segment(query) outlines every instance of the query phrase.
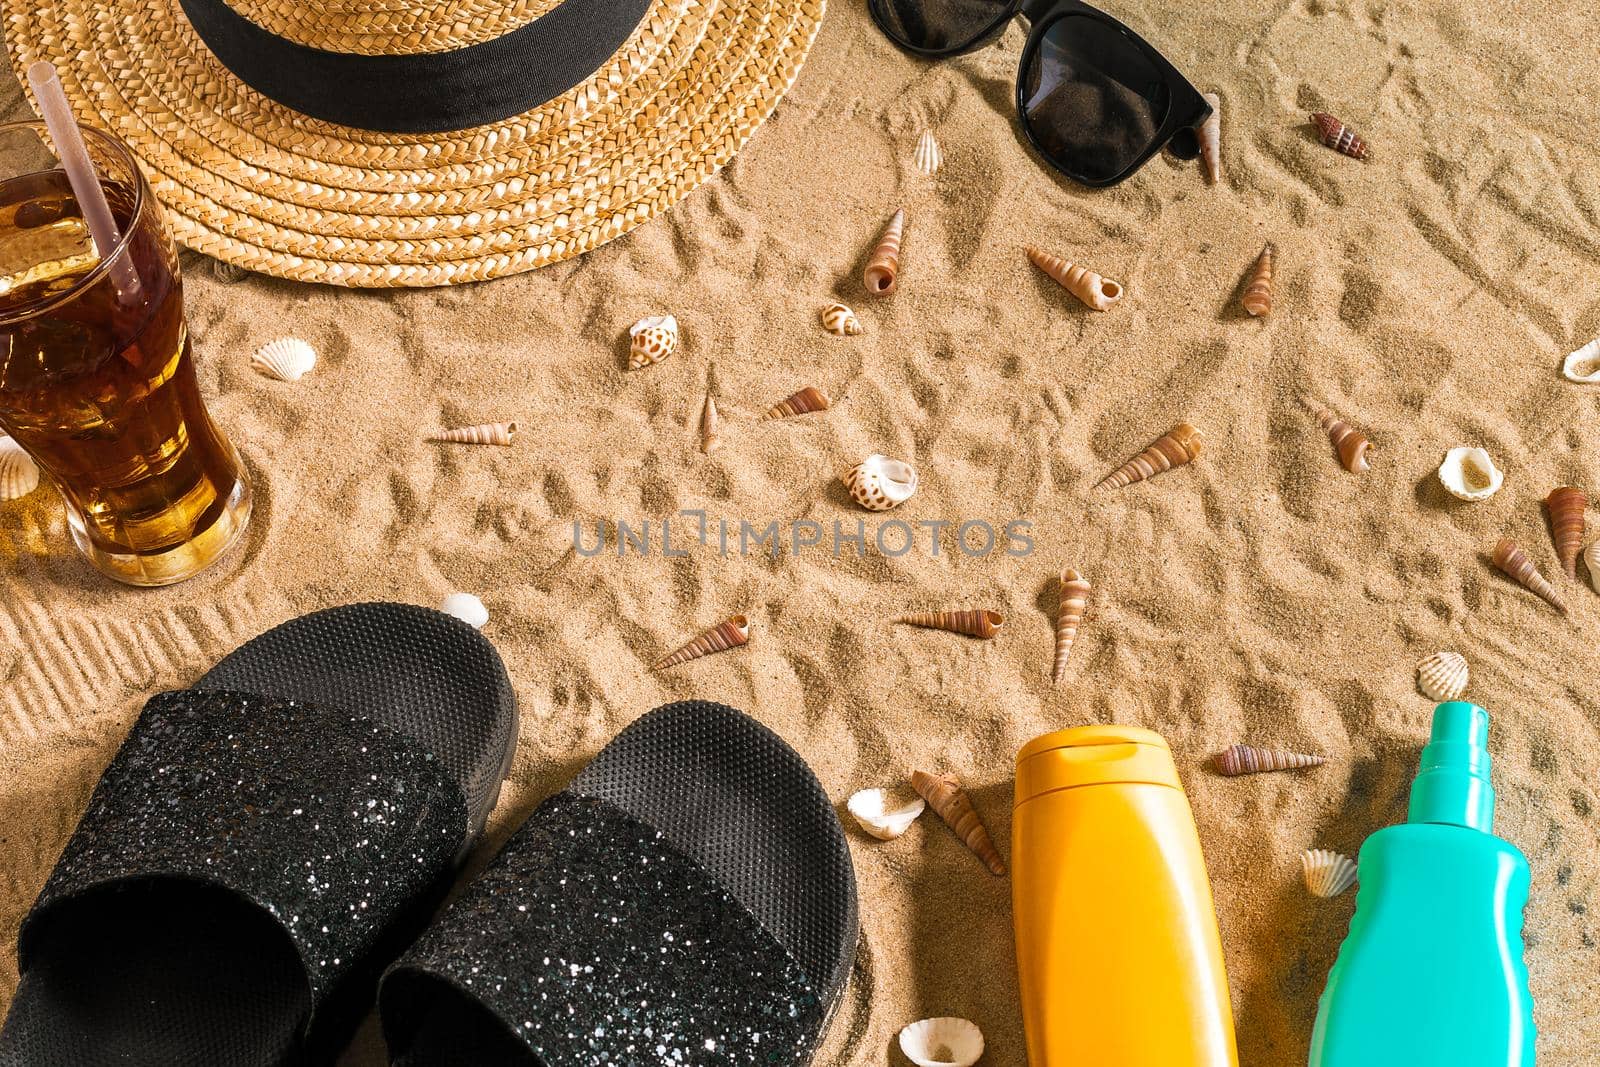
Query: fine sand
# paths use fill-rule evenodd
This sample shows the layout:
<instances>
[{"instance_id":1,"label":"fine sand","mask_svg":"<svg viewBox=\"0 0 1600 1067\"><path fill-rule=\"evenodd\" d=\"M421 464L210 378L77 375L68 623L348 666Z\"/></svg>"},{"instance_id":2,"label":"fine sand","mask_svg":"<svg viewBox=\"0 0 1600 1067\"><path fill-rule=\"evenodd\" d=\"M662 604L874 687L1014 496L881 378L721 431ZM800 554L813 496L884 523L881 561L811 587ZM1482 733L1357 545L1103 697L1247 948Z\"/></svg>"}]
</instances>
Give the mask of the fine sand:
<instances>
[{"instance_id":1,"label":"fine sand","mask_svg":"<svg viewBox=\"0 0 1600 1067\"><path fill-rule=\"evenodd\" d=\"M1400 819L1431 705L1413 686L1416 661L1448 647L1471 661L1470 697L1492 710L1499 829L1533 864L1526 934L1542 1065L1579 1067L1599 1049L1600 697L1593 687L1600 599L1557 567L1539 501L1562 482L1600 490L1600 392L1559 378L1560 357L1600 333L1600 154L1594 148L1594 14L1585 3L1395 5L1341 0L1107 3L1222 103L1227 181L1210 188L1194 166L1160 158L1110 192L1078 189L1034 162L1011 116L1020 24L982 53L932 66L898 53L872 31L861 0L837 0L795 90L735 164L668 215L579 261L485 285L430 292L352 293L257 277L227 285L191 255L187 299L205 395L249 462L259 507L247 548L200 579L160 592L125 590L92 575L69 546L59 503L48 489L0 511L0 990L15 984L15 932L120 740L150 693L183 685L236 643L291 615L343 602L387 598L433 605L453 589L480 593L524 706L521 748L481 859L620 728L657 704L692 696L748 709L802 751L836 800L923 768L958 773L1006 851L1014 751L1039 732L1096 721L1148 725L1170 739L1194 807L1217 902L1244 1065L1303 1064L1318 994L1353 910L1354 894L1317 901L1301 887L1298 854L1311 845L1354 853L1368 833ZM820 1064L904 1064L893 1038L906 1021L951 1013L980 1023L995 1067L1024 1063L1006 880L990 876L939 821L926 816L897 842L877 843L851 829L865 937L856 979ZM913 461L923 484L895 519L1031 523L1032 555L963 555L948 528L935 557L924 526L907 554L722 555L674 528L676 558L661 555L657 521L686 508L737 524L869 521L845 496L837 474L872 451ZM1106 497L1088 493L1101 476L1185 417L1205 432L1207 451L1190 467ZM1025 262L1026 241L1083 260L1129 289L1111 313L1090 313ZM1210 755L1238 740L1327 753L1329 765L1307 772L1224 780L1207 768ZM1444 495L1433 473L1448 446L1483 444L1507 474L1494 499L1467 505ZM1065 684L1049 684L1057 571L1069 564L1095 584ZM857 280L877 231L898 203L910 217L900 292L874 301ZM686 637L736 611L752 618L750 646L662 674L647 665ZM939 606L995 607L1008 621L992 643L886 624L896 612ZM1373 470L1349 475L1294 397L1309 390L1372 436ZM1572 606L1566 619L1489 568L1486 555L1503 533L1519 540ZM251 349L284 332L309 339L323 361L299 384L269 382L248 368ZM665 311L683 323L680 352L645 372L624 371L628 324ZM651 556L574 553L572 520L652 522ZM1242 276L1267 238L1280 248L1278 310L1256 321L1237 308ZM512 418L523 432L511 449L430 445L428 430ZM1332 110L1369 139L1366 165L1317 144L1307 111ZM756 425L765 407L810 383L836 398L828 413ZM697 450L697 418L710 367L727 418L720 452ZM835 298L857 309L864 336L824 336L817 312ZM923 126L937 130L947 166L931 181L910 168ZM384 1063L370 1024L346 1064Z\"/></svg>"}]
</instances>

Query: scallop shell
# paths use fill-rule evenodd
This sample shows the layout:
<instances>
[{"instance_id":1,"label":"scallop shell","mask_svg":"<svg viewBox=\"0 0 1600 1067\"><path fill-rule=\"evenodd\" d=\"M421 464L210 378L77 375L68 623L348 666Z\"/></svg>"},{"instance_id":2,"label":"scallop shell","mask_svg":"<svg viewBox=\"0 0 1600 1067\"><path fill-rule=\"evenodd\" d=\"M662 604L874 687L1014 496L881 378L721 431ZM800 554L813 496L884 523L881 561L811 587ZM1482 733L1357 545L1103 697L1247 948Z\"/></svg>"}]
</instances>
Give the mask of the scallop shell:
<instances>
[{"instance_id":1,"label":"scallop shell","mask_svg":"<svg viewBox=\"0 0 1600 1067\"><path fill-rule=\"evenodd\" d=\"M1058 684L1063 680L1071 648L1084 616L1091 586L1076 569L1066 568L1060 573L1059 582L1055 653L1052 674L1053 683Z\"/></svg>"},{"instance_id":2,"label":"scallop shell","mask_svg":"<svg viewBox=\"0 0 1600 1067\"><path fill-rule=\"evenodd\" d=\"M1308 398L1304 401L1327 433L1342 466L1352 473L1364 472L1370 469L1366 454L1371 444L1364 435L1326 408Z\"/></svg>"},{"instance_id":3,"label":"scallop shell","mask_svg":"<svg viewBox=\"0 0 1600 1067\"><path fill-rule=\"evenodd\" d=\"M21 498L33 492L40 484L40 471L33 459L15 440L8 436L0 436L0 501L7 501Z\"/></svg>"},{"instance_id":4,"label":"scallop shell","mask_svg":"<svg viewBox=\"0 0 1600 1067\"><path fill-rule=\"evenodd\" d=\"M1583 544L1587 498L1583 490L1570 486L1562 486L1552 491L1545 500L1553 541L1563 568L1569 577L1576 578L1577 559Z\"/></svg>"},{"instance_id":5,"label":"scallop shell","mask_svg":"<svg viewBox=\"0 0 1600 1067\"><path fill-rule=\"evenodd\" d=\"M698 635L654 664L652 670L661 670L687 662L691 660L744 645L749 640L749 621L745 615L735 615Z\"/></svg>"},{"instance_id":6,"label":"scallop shell","mask_svg":"<svg viewBox=\"0 0 1600 1067\"><path fill-rule=\"evenodd\" d=\"M1301 856L1305 885L1315 895L1322 898L1332 898L1342 893L1355 883L1357 876L1357 866L1349 857L1334 851L1322 849L1307 849Z\"/></svg>"},{"instance_id":7,"label":"scallop shell","mask_svg":"<svg viewBox=\"0 0 1600 1067\"><path fill-rule=\"evenodd\" d=\"M1227 777L1321 766L1327 761L1325 756L1261 748L1245 744L1234 744L1216 757L1216 770Z\"/></svg>"},{"instance_id":8,"label":"scallop shell","mask_svg":"<svg viewBox=\"0 0 1600 1067\"><path fill-rule=\"evenodd\" d=\"M762 421L772 420L826 410L831 406L827 396L814 387L809 386L792 394L768 410L762 417Z\"/></svg>"},{"instance_id":9,"label":"scallop shell","mask_svg":"<svg viewBox=\"0 0 1600 1067\"><path fill-rule=\"evenodd\" d=\"M1419 663L1417 669L1417 685L1424 694L1434 701L1452 701L1458 699L1466 690L1469 680L1469 669L1467 660L1461 654L1451 651L1439 651Z\"/></svg>"},{"instance_id":10,"label":"scallop shell","mask_svg":"<svg viewBox=\"0 0 1600 1067\"><path fill-rule=\"evenodd\" d=\"M480 628L488 622L490 616L485 606L478 597L469 593L457 592L446 596L440 605L439 610L460 620L475 628Z\"/></svg>"},{"instance_id":11,"label":"scallop shell","mask_svg":"<svg viewBox=\"0 0 1600 1067\"><path fill-rule=\"evenodd\" d=\"M965 1019L953 1017L935 1017L912 1023L902 1029L898 1039L901 1052L917 1067L972 1067L983 1055L985 1046L983 1035L976 1025Z\"/></svg>"},{"instance_id":12,"label":"scallop shell","mask_svg":"<svg viewBox=\"0 0 1600 1067\"><path fill-rule=\"evenodd\" d=\"M295 382L313 369L317 361L317 354L310 344L296 337L284 336L267 343L257 350L251 358L251 366L260 373L284 382Z\"/></svg>"},{"instance_id":13,"label":"scallop shell","mask_svg":"<svg viewBox=\"0 0 1600 1067\"><path fill-rule=\"evenodd\" d=\"M822 324L827 332L839 336L856 336L864 333L863 328L858 318L851 308L844 304L835 302L826 306L821 313Z\"/></svg>"},{"instance_id":14,"label":"scallop shell","mask_svg":"<svg viewBox=\"0 0 1600 1067\"><path fill-rule=\"evenodd\" d=\"M1203 98L1211 108L1211 112L1198 131L1198 138L1202 163L1209 183L1216 184L1222 180L1223 174L1220 127L1220 97L1214 93L1203 93Z\"/></svg>"},{"instance_id":15,"label":"scallop shell","mask_svg":"<svg viewBox=\"0 0 1600 1067\"><path fill-rule=\"evenodd\" d=\"M1590 583L1597 593L1600 593L1600 538L1593 543L1584 551L1584 559L1588 571Z\"/></svg>"},{"instance_id":16,"label":"scallop shell","mask_svg":"<svg viewBox=\"0 0 1600 1067\"><path fill-rule=\"evenodd\" d=\"M660 362L671 356L677 349L679 341L679 327L674 315L654 316L642 318L630 328L630 369L638 370Z\"/></svg>"},{"instance_id":17,"label":"scallop shell","mask_svg":"<svg viewBox=\"0 0 1600 1067\"><path fill-rule=\"evenodd\" d=\"M1495 467L1492 458L1486 450L1478 447L1460 446L1450 449L1438 470L1438 477L1446 490L1462 500L1479 501L1490 498L1503 484L1503 473Z\"/></svg>"},{"instance_id":18,"label":"scallop shell","mask_svg":"<svg viewBox=\"0 0 1600 1067\"><path fill-rule=\"evenodd\" d=\"M926 801L919 796L907 801L882 788L869 788L854 793L847 802L847 809L865 833L881 840L892 840L902 835L925 810Z\"/></svg>"},{"instance_id":19,"label":"scallop shell","mask_svg":"<svg viewBox=\"0 0 1600 1067\"><path fill-rule=\"evenodd\" d=\"M1522 548L1507 538L1502 538L1497 544L1491 558L1495 566L1518 583L1542 598L1559 612L1565 615L1566 609L1550 582L1541 574Z\"/></svg>"},{"instance_id":20,"label":"scallop shell","mask_svg":"<svg viewBox=\"0 0 1600 1067\"><path fill-rule=\"evenodd\" d=\"M1268 242L1259 255L1252 269L1250 277L1240 303L1250 315L1258 317L1268 315L1273 309L1275 267L1275 244Z\"/></svg>"},{"instance_id":21,"label":"scallop shell","mask_svg":"<svg viewBox=\"0 0 1600 1067\"><path fill-rule=\"evenodd\" d=\"M894 292L897 282L906 213L901 209L895 213L876 246L863 272L863 283L867 291L874 296L887 296Z\"/></svg>"},{"instance_id":22,"label":"scallop shell","mask_svg":"<svg viewBox=\"0 0 1600 1067\"><path fill-rule=\"evenodd\" d=\"M1322 144L1357 160L1365 160L1368 156L1368 149L1364 140L1351 128L1335 117L1326 113L1318 112L1311 115L1312 122L1317 126Z\"/></svg>"},{"instance_id":23,"label":"scallop shell","mask_svg":"<svg viewBox=\"0 0 1600 1067\"><path fill-rule=\"evenodd\" d=\"M993 638L1003 626L1004 618L1000 613L992 610L974 609L968 610L921 612L905 614L894 618L892 622L927 628L934 628L967 635L987 640Z\"/></svg>"},{"instance_id":24,"label":"scallop shell","mask_svg":"<svg viewBox=\"0 0 1600 1067\"><path fill-rule=\"evenodd\" d=\"M912 775L912 786L951 828L967 847L980 858L995 876L1003 876L1006 872L1006 866L968 795L953 775L934 775L916 769Z\"/></svg>"},{"instance_id":25,"label":"scallop shell","mask_svg":"<svg viewBox=\"0 0 1600 1067\"><path fill-rule=\"evenodd\" d=\"M1563 362L1563 375L1571 381L1582 383L1591 383L1600 382L1600 339L1596 339L1568 355Z\"/></svg>"},{"instance_id":26,"label":"scallop shell","mask_svg":"<svg viewBox=\"0 0 1600 1067\"><path fill-rule=\"evenodd\" d=\"M911 498L918 486L918 473L909 464L874 453L847 472L843 478L853 498L863 507L872 511L887 511Z\"/></svg>"},{"instance_id":27,"label":"scallop shell","mask_svg":"<svg viewBox=\"0 0 1600 1067\"><path fill-rule=\"evenodd\" d=\"M1121 488L1188 463L1201 453L1203 436L1189 423L1180 423L1137 456L1101 480L1095 488L1101 490Z\"/></svg>"},{"instance_id":28,"label":"scallop shell","mask_svg":"<svg viewBox=\"0 0 1600 1067\"><path fill-rule=\"evenodd\" d=\"M931 177L941 169L943 164L943 156L940 146L931 129L925 129L920 136L913 157L913 162L916 170L925 176Z\"/></svg>"},{"instance_id":29,"label":"scallop shell","mask_svg":"<svg viewBox=\"0 0 1600 1067\"><path fill-rule=\"evenodd\" d=\"M453 443L509 446L519 428L517 422L506 422L486 423L473 426L445 430L429 437L429 441Z\"/></svg>"},{"instance_id":30,"label":"scallop shell","mask_svg":"<svg viewBox=\"0 0 1600 1067\"><path fill-rule=\"evenodd\" d=\"M709 454L720 447L720 416L712 394L708 388L703 404L700 428L702 453Z\"/></svg>"},{"instance_id":31,"label":"scallop shell","mask_svg":"<svg viewBox=\"0 0 1600 1067\"><path fill-rule=\"evenodd\" d=\"M1105 278L1093 271L1030 245L1025 247L1025 252L1032 263L1093 310L1104 312L1119 303L1126 291L1119 283Z\"/></svg>"}]
</instances>

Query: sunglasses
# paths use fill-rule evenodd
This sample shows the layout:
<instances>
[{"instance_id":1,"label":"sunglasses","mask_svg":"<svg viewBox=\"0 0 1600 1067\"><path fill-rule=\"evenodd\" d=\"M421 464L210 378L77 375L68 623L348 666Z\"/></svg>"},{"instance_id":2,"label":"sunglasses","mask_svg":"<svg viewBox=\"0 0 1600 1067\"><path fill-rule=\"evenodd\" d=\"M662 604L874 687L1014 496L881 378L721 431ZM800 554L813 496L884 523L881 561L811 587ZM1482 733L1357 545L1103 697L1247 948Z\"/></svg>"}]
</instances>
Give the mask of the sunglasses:
<instances>
[{"instance_id":1,"label":"sunglasses","mask_svg":"<svg viewBox=\"0 0 1600 1067\"><path fill-rule=\"evenodd\" d=\"M927 57L950 57L981 48L999 35L1019 13L1030 21L1031 31L1021 57L1016 92L1018 114L1027 139L1046 162L1072 180L1092 187L1112 186L1128 177L1165 146L1182 159L1193 159L1199 152L1197 129L1211 113L1200 93L1151 45L1116 19L1078 0L868 0L871 16L882 32L903 49Z\"/></svg>"}]
</instances>

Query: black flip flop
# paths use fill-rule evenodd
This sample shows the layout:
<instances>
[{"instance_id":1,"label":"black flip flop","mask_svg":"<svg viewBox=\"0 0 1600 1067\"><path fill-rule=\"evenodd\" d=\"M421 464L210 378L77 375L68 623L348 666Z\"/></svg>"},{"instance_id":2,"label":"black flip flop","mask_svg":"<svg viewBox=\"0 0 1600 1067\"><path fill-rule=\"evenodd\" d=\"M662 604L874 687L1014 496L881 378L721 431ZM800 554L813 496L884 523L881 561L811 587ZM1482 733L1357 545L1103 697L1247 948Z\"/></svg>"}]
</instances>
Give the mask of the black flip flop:
<instances>
[{"instance_id":1,"label":"black flip flop","mask_svg":"<svg viewBox=\"0 0 1600 1067\"><path fill-rule=\"evenodd\" d=\"M328 1063L371 1002L377 976L424 925L497 797L517 740L515 702L506 670L491 644L470 627L437 611L404 605L368 604L326 610L284 623L225 657L191 689L153 696L98 784L87 811L19 934L20 985L0 1036L0 1067L260 1067Z\"/></svg>"},{"instance_id":2,"label":"black flip flop","mask_svg":"<svg viewBox=\"0 0 1600 1067\"><path fill-rule=\"evenodd\" d=\"M772 732L736 710L712 703L688 702L657 708L624 731L563 791L542 804L488 868L383 979L379 1000L385 1033L396 1067L566 1067L667 1065L808 1064L840 999L856 949L858 922L854 875L842 828L822 788L800 757Z\"/></svg>"}]
</instances>

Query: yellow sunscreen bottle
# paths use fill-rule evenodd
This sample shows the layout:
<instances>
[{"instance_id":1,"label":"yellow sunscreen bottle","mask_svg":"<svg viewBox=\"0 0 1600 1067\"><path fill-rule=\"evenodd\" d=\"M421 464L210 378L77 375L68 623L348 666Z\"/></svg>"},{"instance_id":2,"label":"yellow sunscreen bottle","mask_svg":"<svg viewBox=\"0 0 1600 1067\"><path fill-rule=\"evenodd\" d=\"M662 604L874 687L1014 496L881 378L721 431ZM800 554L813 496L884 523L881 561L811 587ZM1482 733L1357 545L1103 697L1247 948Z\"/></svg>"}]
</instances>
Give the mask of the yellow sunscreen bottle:
<instances>
[{"instance_id":1,"label":"yellow sunscreen bottle","mask_svg":"<svg viewBox=\"0 0 1600 1067\"><path fill-rule=\"evenodd\" d=\"M1210 888L1193 819L1168 746L1159 734L1135 727L1091 726L1049 733L1027 744L1018 755L1012 849L1015 935L1030 1067L1238 1067L1228 988Z\"/></svg>"}]
</instances>

